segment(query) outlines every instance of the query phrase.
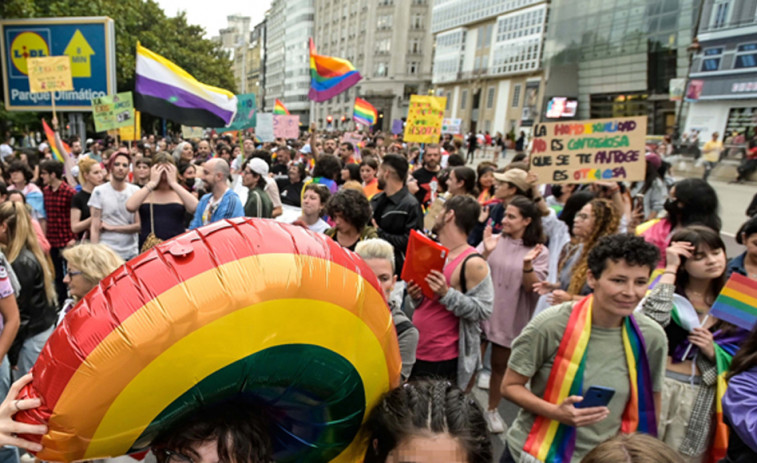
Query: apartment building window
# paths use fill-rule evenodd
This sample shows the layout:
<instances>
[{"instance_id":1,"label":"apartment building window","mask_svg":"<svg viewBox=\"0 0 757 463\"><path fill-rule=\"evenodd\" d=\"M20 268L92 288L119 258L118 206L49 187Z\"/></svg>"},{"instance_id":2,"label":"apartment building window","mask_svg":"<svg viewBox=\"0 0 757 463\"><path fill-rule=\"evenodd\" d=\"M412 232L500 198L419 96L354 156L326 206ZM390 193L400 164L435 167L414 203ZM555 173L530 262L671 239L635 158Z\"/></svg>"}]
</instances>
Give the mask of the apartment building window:
<instances>
[{"instance_id":1,"label":"apartment building window","mask_svg":"<svg viewBox=\"0 0 757 463\"><path fill-rule=\"evenodd\" d=\"M718 47L716 48L709 48L704 50L704 55L702 60L701 71L704 72L718 71L723 52L723 47Z\"/></svg>"},{"instance_id":2,"label":"apartment building window","mask_svg":"<svg viewBox=\"0 0 757 463\"><path fill-rule=\"evenodd\" d=\"M732 0L716 0L713 2L712 15L710 21L710 28L715 29L725 27L729 22L732 8L731 7Z\"/></svg>"},{"instance_id":3,"label":"apartment building window","mask_svg":"<svg viewBox=\"0 0 757 463\"><path fill-rule=\"evenodd\" d=\"M745 68L757 67L757 43L750 43L748 44L743 44L738 46L737 51L734 68L740 69Z\"/></svg>"},{"instance_id":4,"label":"apartment building window","mask_svg":"<svg viewBox=\"0 0 757 463\"><path fill-rule=\"evenodd\" d=\"M417 54L421 53L421 39L412 39L410 42L410 46L409 50L410 54Z\"/></svg>"},{"instance_id":5,"label":"apartment building window","mask_svg":"<svg viewBox=\"0 0 757 463\"><path fill-rule=\"evenodd\" d=\"M388 54L391 50L391 39L387 38L379 40L376 43L376 53L381 54Z\"/></svg>"},{"instance_id":6,"label":"apartment building window","mask_svg":"<svg viewBox=\"0 0 757 463\"><path fill-rule=\"evenodd\" d=\"M463 110L466 108L467 100L467 96L468 92L467 90L463 90L461 94L461 100L460 109Z\"/></svg>"},{"instance_id":7,"label":"apartment building window","mask_svg":"<svg viewBox=\"0 0 757 463\"><path fill-rule=\"evenodd\" d=\"M412 29L418 30L423 29L423 26L424 18L422 14L415 14L412 16L411 25Z\"/></svg>"},{"instance_id":8,"label":"apartment building window","mask_svg":"<svg viewBox=\"0 0 757 463\"><path fill-rule=\"evenodd\" d=\"M495 87L491 86L493 87L489 87L487 97L487 109L489 109L493 108L494 99L495 93Z\"/></svg>"},{"instance_id":9,"label":"apartment building window","mask_svg":"<svg viewBox=\"0 0 757 463\"><path fill-rule=\"evenodd\" d=\"M379 77L384 77L387 75L388 71L388 67L386 63L380 62L375 64L374 76Z\"/></svg>"},{"instance_id":10,"label":"apartment building window","mask_svg":"<svg viewBox=\"0 0 757 463\"><path fill-rule=\"evenodd\" d=\"M418 73L419 63L414 61L408 63L407 73L410 75L415 75Z\"/></svg>"},{"instance_id":11,"label":"apartment building window","mask_svg":"<svg viewBox=\"0 0 757 463\"><path fill-rule=\"evenodd\" d=\"M515 84L513 92L513 96L512 107L515 108L519 107L519 101L521 90L521 84Z\"/></svg>"},{"instance_id":12,"label":"apartment building window","mask_svg":"<svg viewBox=\"0 0 757 463\"><path fill-rule=\"evenodd\" d=\"M377 23L377 28L381 30L386 29L390 29L392 26L392 22L393 18L391 14L387 14L389 15L384 15L378 16Z\"/></svg>"},{"instance_id":13,"label":"apartment building window","mask_svg":"<svg viewBox=\"0 0 757 463\"><path fill-rule=\"evenodd\" d=\"M446 95L446 100L445 111L449 109L451 101L451 92L447 92Z\"/></svg>"}]
</instances>

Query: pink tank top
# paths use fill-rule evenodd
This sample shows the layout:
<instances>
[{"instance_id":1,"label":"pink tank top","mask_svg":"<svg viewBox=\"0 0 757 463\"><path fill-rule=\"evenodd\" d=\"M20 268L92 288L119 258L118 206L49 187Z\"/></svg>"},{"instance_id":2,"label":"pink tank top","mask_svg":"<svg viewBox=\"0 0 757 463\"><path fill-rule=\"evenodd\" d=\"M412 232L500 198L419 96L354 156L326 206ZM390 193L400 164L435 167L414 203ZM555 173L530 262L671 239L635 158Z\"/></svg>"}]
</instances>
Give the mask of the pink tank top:
<instances>
[{"instance_id":1,"label":"pink tank top","mask_svg":"<svg viewBox=\"0 0 757 463\"><path fill-rule=\"evenodd\" d=\"M425 298L413 313L413 323L419 332L419 340L416 353L416 359L431 362L437 362L451 360L457 358L459 354L459 319L436 298L432 299ZM453 260L445 265L443 271L448 286L451 286L451 276L460 263L470 254L475 252L475 248L469 247Z\"/></svg>"}]
</instances>

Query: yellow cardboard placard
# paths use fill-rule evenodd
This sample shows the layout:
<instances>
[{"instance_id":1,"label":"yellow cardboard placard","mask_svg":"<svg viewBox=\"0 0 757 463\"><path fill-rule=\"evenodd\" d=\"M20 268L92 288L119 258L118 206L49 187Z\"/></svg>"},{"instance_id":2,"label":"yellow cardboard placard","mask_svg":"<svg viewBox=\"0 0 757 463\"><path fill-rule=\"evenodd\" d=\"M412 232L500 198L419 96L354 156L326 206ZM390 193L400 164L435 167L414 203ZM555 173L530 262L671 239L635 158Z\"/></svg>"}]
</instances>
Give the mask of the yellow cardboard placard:
<instances>
[{"instance_id":1,"label":"yellow cardboard placard","mask_svg":"<svg viewBox=\"0 0 757 463\"><path fill-rule=\"evenodd\" d=\"M38 93L60 91L69 91L74 89L72 80L71 65L71 60L69 56L50 56L46 57L27 58L27 64L30 92L34 93Z\"/></svg>"},{"instance_id":2,"label":"yellow cardboard placard","mask_svg":"<svg viewBox=\"0 0 757 463\"><path fill-rule=\"evenodd\" d=\"M403 138L407 142L430 143L438 143L440 139L442 126L446 104L446 97L442 97L418 95L411 95L408 115Z\"/></svg>"}]
</instances>

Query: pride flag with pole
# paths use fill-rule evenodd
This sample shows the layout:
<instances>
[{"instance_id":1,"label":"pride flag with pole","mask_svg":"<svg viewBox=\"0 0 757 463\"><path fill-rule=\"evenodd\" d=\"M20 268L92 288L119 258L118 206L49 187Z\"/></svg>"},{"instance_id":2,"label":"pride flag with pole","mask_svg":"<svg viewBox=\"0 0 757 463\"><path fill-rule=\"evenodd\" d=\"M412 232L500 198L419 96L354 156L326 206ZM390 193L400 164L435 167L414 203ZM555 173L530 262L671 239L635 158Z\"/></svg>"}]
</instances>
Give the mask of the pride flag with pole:
<instances>
[{"instance_id":1,"label":"pride flag with pole","mask_svg":"<svg viewBox=\"0 0 757 463\"><path fill-rule=\"evenodd\" d=\"M353 118L356 122L370 127L376 123L377 117L377 111L374 106L373 106L365 100L357 97L355 100L353 111Z\"/></svg>"},{"instance_id":2,"label":"pride flag with pole","mask_svg":"<svg viewBox=\"0 0 757 463\"><path fill-rule=\"evenodd\" d=\"M353 86L363 78L349 60L316 54L315 46L312 38L309 39L311 84L308 99L318 102L322 102L330 99Z\"/></svg>"},{"instance_id":3,"label":"pride flag with pole","mask_svg":"<svg viewBox=\"0 0 757 463\"><path fill-rule=\"evenodd\" d=\"M751 279L737 273L733 273L712 306L710 313L713 316L749 331L754 327L757 322L757 281Z\"/></svg>"},{"instance_id":4,"label":"pride flag with pole","mask_svg":"<svg viewBox=\"0 0 757 463\"><path fill-rule=\"evenodd\" d=\"M49 126L43 118L42 120L43 130L44 130L48 143L55 160L65 164L65 159L56 144L55 137L55 133ZM66 156L71 151L69 147L63 142L61 142L63 146L64 150L66 150Z\"/></svg>"},{"instance_id":5,"label":"pride flag with pole","mask_svg":"<svg viewBox=\"0 0 757 463\"><path fill-rule=\"evenodd\" d=\"M275 103L273 113L275 115L290 115L289 111L279 99L275 99Z\"/></svg>"}]
</instances>

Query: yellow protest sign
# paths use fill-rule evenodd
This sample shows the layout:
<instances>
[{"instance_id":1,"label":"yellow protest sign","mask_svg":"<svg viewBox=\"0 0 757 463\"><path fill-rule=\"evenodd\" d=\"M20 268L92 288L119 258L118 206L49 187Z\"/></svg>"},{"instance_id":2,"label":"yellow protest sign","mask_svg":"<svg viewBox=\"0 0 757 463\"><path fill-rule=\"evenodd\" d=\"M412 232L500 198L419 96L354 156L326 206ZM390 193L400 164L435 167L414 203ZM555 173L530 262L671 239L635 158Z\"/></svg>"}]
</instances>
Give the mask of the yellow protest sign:
<instances>
[{"instance_id":1,"label":"yellow protest sign","mask_svg":"<svg viewBox=\"0 0 757 463\"><path fill-rule=\"evenodd\" d=\"M411 95L407 120L404 133L404 141L408 142L429 143L438 143L440 139L442 126L446 104L446 97L441 97L417 95Z\"/></svg>"},{"instance_id":2,"label":"yellow protest sign","mask_svg":"<svg viewBox=\"0 0 757 463\"><path fill-rule=\"evenodd\" d=\"M71 61L69 56L54 56L50 57L27 58L27 64L30 92L36 93L74 90L73 86L71 70Z\"/></svg>"},{"instance_id":3,"label":"yellow protest sign","mask_svg":"<svg viewBox=\"0 0 757 463\"><path fill-rule=\"evenodd\" d=\"M647 129L647 116L636 117L557 122L537 124L534 128L533 148L530 156L531 162L531 171L537 174L540 183L590 183L598 181L631 181L644 180L646 167L645 160L645 140Z\"/></svg>"},{"instance_id":4,"label":"yellow protest sign","mask_svg":"<svg viewBox=\"0 0 757 463\"><path fill-rule=\"evenodd\" d=\"M123 141L139 141L141 133L140 124L140 111L134 111L135 117L134 124L129 126L121 127L118 130L120 139Z\"/></svg>"}]
</instances>

